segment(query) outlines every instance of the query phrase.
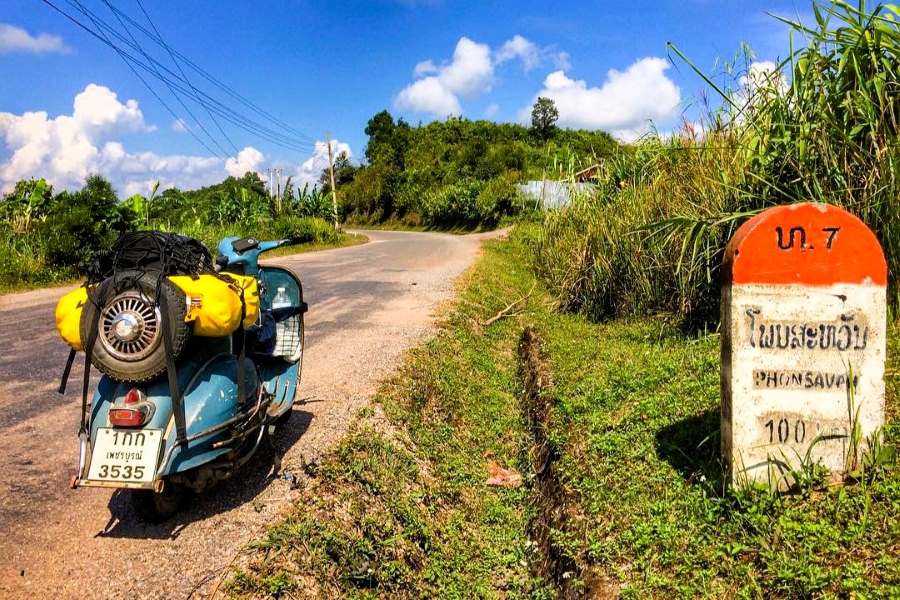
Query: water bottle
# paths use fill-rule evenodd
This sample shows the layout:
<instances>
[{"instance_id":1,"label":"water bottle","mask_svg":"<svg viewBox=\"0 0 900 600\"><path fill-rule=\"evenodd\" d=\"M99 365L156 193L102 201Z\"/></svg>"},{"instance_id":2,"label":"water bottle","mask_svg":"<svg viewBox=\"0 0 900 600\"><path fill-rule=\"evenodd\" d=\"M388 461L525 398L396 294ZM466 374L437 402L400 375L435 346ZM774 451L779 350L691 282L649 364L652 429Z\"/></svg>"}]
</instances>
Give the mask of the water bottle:
<instances>
[{"instance_id":1,"label":"water bottle","mask_svg":"<svg viewBox=\"0 0 900 600\"><path fill-rule=\"evenodd\" d=\"M292 326L291 319L282 319L276 322L276 347L273 356L283 356L290 353L291 336ZM275 310L292 306L290 298L286 292L286 287L279 287L275 296L272 302L272 309Z\"/></svg>"},{"instance_id":2,"label":"water bottle","mask_svg":"<svg viewBox=\"0 0 900 600\"><path fill-rule=\"evenodd\" d=\"M272 309L275 310L292 306L290 298L286 292L286 287L279 287L275 296L272 302Z\"/></svg>"}]
</instances>

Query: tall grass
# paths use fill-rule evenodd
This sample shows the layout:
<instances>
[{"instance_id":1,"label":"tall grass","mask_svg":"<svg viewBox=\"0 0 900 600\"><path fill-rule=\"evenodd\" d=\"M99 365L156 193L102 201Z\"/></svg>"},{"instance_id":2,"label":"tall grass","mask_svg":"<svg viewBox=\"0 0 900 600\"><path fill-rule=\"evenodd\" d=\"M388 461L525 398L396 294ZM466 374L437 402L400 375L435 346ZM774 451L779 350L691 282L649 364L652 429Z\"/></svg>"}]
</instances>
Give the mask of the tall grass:
<instances>
[{"instance_id":1,"label":"tall grass","mask_svg":"<svg viewBox=\"0 0 900 600\"><path fill-rule=\"evenodd\" d=\"M706 116L701 134L691 125L672 137L651 136L604 163L596 193L576 200L571 206L547 216L536 250L536 265L565 309L584 311L593 317L672 310L691 320L708 321L717 318L719 264L725 243L743 219L771 205L802 201L828 202L843 206L866 221L880 237L891 266L900 259L900 161L898 135L900 120L900 9L894 5L867 6L835 2L827 6L814 5L815 26L784 20L805 43L773 72L762 71L748 59L733 85L726 90L695 68L722 99L723 108ZM895 309L900 306L895 273L890 274L890 304ZM672 52L693 66L674 46Z\"/></svg>"}]
</instances>

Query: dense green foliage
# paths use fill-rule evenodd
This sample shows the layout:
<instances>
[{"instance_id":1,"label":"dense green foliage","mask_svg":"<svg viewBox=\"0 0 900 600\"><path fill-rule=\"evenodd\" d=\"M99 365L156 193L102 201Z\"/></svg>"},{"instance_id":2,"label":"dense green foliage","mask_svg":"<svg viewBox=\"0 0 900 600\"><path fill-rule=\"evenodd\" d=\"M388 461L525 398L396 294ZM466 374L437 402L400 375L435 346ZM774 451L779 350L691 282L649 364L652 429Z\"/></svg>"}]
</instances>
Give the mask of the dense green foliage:
<instances>
[{"instance_id":1,"label":"dense green foliage","mask_svg":"<svg viewBox=\"0 0 900 600\"><path fill-rule=\"evenodd\" d=\"M316 466L298 504L252 548L250 564L234 573L229 587L235 596L383 598L387 597L790 598L825 597L892 598L899 591L900 471L895 461L873 462L859 479L838 487L813 474L790 496L754 490L723 492L718 433L718 335L685 336L664 318L643 318L596 324L581 315L552 312L547 294L529 268L530 237L536 234L520 227L505 242L489 242L434 339L413 351L399 376L380 391L377 402L384 414L368 411L359 426ZM550 370L545 433L549 447L542 462L520 398L523 386L517 375L516 345L526 324L539 331ZM510 489L487 486L491 462L521 471L524 486ZM897 444L897 381L888 382L886 443ZM547 496L536 471L551 470L559 482L558 495ZM900 337L895 329L890 334L888 370L897 370ZM554 518L547 548L534 535L549 511ZM490 324L491 317L515 302L515 311Z\"/></svg>"},{"instance_id":2,"label":"dense green foliage","mask_svg":"<svg viewBox=\"0 0 900 600\"><path fill-rule=\"evenodd\" d=\"M371 223L395 220L410 225L422 225L435 227L474 226L492 227L504 216L518 212L521 207L515 184L525 180L557 176L568 168L586 165L611 154L617 145L607 133L559 129L551 126L539 132L514 124L503 124L454 118L413 127L401 119L397 121L385 110L371 118L366 128L369 138L365 152L366 164L353 172L353 181L342 186L338 183L339 196L344 217L357 222Z\"/></svg>"},{"instance_id":3,"label":"dense green foliage","mask_svg":"<svg viewBox=\"0 0 900 600\"><path fill-rule=\"evenodd\" d=\"M815 5L816 27L790 24L806 43L774 73L764 74L747 66L735 90L727 91L706 80L725 97L725 109L707 118L705 134L689 128L670 139L650 138L604 162L598 176L598 193L580 199L569 208L549 215L537 251L537 266L564 308L581 310L595 318L671 310L702 322L718 318L718 269L725 244L744 217L772 205L798 201L839 203L865 220L881 239L890 265L900 264L900 104L897 100L900 87L900 9L895 5L880 5L869 11L840 2L824 7ZM890 299L893 308L900 306L895 270L891 270Z\"/></svg>"},{"instance_id":4,"label":"dense green foliage","mask_svg":"<svg viewBox=\"0 0 900 600\"><path fill-rule=\"evenodd\" d=\"M0 248L0 289L11 289L66 281L82 273L100 251L109 247L121 232L138 229L153 229L176 232L198 238L213 250L221 238L232 235L280 238L293 237L317 244L340 244L346 237L321 217L331 218L332 208L330 199L316 188L295 190L289 180L280 198L270 198L257 174L249 173L240 179L230 177L218 184L197 190L184 192L172 188L158 194L156 189L146 197L139 195L120 201L111 185L99 175L90 175L80 191L54 194L51 186L42 179L19 182L13 191L0 202L0 238L4 243Z\"/></svg>"}]
</instances>

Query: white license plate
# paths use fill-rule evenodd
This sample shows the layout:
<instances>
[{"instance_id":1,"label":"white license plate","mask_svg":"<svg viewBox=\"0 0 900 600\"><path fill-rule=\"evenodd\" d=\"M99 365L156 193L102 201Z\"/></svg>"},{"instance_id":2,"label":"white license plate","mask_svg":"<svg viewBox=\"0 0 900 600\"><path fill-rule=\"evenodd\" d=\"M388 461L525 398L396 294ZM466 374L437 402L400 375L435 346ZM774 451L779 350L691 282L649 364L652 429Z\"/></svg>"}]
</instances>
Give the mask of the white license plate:
<instances>
[{"instance_id":1,"label":"white license plate","mask_svg":"<svg viewBox=\"0 0 900 600\"><path fill-rule=\"evenodd\" d=\"M99 428L92 452L88 479L126 483L149 482L153 481L158 462L162 439L162 430L158 429L124 430L126 429Z\"/></svg>"}]
</instances>

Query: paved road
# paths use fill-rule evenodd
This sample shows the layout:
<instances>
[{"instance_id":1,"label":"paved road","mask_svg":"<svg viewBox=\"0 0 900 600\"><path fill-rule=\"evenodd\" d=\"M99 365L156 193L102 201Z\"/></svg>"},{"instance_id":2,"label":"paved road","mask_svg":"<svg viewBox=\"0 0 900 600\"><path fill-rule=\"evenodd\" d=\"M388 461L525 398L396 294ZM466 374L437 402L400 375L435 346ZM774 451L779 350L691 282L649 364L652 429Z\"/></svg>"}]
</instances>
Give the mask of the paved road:
<instances>
[{"instance_id":1,"label":"paved road","mask_svg":"<svg viewBox=\"0 0 900 600\"><path fill-rule=\"evenodd\" d=\"M70 387L65 397L55 393L67 349L54 330L53 308L64 287L0 297L0 459L3 467L0 488L0 597L33 598L194 598L208 595L222 572L243 545L262 531L296 494L286 480L271 475L271 454L263 453L245 466L239 477L194 500L190 508L168 523L152 526L137 521L124 494L100 489L69 490L66 485L76 465L80 367L74 368ZM283 471L299 472L302 461L313 459L340 438L378 384L396 366L404 350L429 332L436 307L453 293L453 279L475 260L483 235L461 236L419 233L367 232L371 242L356 247L278 258L271 262L289 267L301 277L310 307L303 378L293 418L276 436L276 447L284 454Z\"/></svg>"}]
</instances>

